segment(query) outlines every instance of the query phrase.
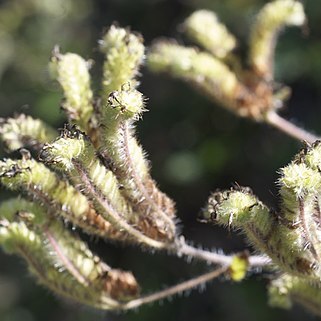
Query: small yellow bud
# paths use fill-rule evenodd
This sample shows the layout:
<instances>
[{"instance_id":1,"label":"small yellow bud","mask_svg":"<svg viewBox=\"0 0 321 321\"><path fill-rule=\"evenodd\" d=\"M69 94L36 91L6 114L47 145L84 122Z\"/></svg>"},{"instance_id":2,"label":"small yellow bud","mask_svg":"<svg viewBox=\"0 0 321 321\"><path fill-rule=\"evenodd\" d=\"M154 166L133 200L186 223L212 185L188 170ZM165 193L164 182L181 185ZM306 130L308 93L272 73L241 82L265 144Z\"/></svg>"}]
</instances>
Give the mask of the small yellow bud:
<instances>
[{"instance_id":1,"label":"small yellow bud","mask_svg":"<svg viewBox=\"0 0 321 321\"><path fill-rule=\"evenodd\" d=\"M248 260L246 255L237 255L233 257L232 262L229 268L229 274L232 280L236 282L240 282L241 281L245 278L248 268Z\"/></svg>"}]
</instances>

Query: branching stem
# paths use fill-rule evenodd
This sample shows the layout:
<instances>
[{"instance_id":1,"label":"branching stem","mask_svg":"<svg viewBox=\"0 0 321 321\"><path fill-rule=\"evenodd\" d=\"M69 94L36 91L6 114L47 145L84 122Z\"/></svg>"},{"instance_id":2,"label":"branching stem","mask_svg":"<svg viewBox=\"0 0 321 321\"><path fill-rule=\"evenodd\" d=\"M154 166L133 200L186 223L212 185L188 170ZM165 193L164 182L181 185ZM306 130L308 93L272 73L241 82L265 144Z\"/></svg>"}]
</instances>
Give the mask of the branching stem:
<instances>
[{"instance_id":1,"label":"branching stem","mask_svg":"<svg viewBox=\"0 0 321 321\"><path fill-rule=\"evenodd\" d=\"M321 138L310 133L290 122L280 116L275 112L271 111L266 114L265 119L267 123L283 132L292 137L301 141L305 141L310 144L311 144L317 140L320 140Z\"/></svg>"},{"instance_id":2,"label":"branching stem","mask_svg":"<svg viewBox=\"0 0 321 321\"><path fill-rule=\"evenodd\" d=\"M179 256L185 256L189 258L196 259L201 261L205 261L209 264L215 264L223 266L232 264L233 255L228 255L221 253L217 253L208 251L201 249L199 249L185 243L184 237L181 237L178 242L175 249L173 252ZM251 255L248 259L250 267L254 268L255 267L263 267L271 264L271 260L267 256L263 256Z\"/></svg>"}]
</instances>

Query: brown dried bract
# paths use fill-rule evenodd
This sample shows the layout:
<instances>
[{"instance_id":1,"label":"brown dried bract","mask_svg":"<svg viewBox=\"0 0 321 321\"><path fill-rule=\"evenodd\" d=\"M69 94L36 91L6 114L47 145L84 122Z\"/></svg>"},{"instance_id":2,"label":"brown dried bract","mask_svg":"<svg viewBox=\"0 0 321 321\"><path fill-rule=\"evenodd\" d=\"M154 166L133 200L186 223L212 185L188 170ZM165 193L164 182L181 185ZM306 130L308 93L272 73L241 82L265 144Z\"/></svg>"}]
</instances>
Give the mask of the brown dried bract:
<instances>
[{"instance_id":1,"label":"brown dried bract","mask_svg":"<svg viewBox=\"0 0 321 321\"><path fill-rule=\"evenodd\" d=\"M121 301L127 300L131 298L137 297L139 295L140 289L138 284L132 273L114 269L109 271L106 278L105 286L105 290L113 299Z\"/></svg>"}]
</instances>

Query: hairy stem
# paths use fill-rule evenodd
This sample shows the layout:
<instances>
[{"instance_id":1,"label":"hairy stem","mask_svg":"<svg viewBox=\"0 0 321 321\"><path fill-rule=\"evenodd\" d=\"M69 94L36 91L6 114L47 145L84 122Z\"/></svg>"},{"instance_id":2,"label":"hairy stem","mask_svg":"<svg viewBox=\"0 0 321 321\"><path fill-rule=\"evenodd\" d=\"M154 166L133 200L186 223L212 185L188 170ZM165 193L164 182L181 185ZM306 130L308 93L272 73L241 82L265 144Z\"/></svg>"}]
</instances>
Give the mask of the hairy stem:
<instances>
[{"instance_id":1,"label":"hairy stem","mask_svg":"<svg viewBox=\"0 0 321 321\"><path fill-rule=\"evenodd\" d=\"M184 256L202 261L206 261L209 264L217 264L222 266L231 264L234 255L227 255L222 253L218 253L207 251L208 250L199 249L185 243L184 237L181 237L177 246L175 250L178 256ZM253 255L248 258L250 268L251 267L263 267L271 264L271 259L266 256L261 256Z\"/></svg>"},{"instance_id":2,"label":"hairy stem","mask_svg":"<svg viewBox=\"0 0 321 321\"><path fill-rule=\"evenodd\" d=\"M277 128L281 131L290 136L301 141L306 141L306 142L311 144L315 142L316 140L320 140L321 138L310 133L283 118L273 111L271 111L266 114L265 121L269 124Z\"/></svg>"},{"instance_id":3,"label":"hairy stem","mask_svg":"<svg viewBox=\"0 0 321 321\"><path fill-rule=\"evenodd\" d=\"M207 282L216 278L228 271L228 267L229 266L225 265L208 273L204 274L200 276L165 289L152 294L141 297L137 299L132 300L126 304L120 305L120 309L124 310L136 308L142 305L154 302L171 296L182 292L196 287Z\"/></svg>"}]
</instances>

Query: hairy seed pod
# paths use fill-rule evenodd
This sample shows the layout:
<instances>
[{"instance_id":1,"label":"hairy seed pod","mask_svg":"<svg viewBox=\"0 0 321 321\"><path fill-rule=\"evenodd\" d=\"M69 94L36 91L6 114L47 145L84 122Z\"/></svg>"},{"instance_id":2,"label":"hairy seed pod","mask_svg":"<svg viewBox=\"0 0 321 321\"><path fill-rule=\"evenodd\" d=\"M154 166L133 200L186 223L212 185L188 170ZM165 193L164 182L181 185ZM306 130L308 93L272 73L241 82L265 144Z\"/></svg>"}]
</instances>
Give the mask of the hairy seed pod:
<instances>
[{"instance_id":1,"label":"hairy seed pod","mask_svg":"<svg viewBox=\"0 0 321 321\"><path fill-rule=\"evenodd\" d=\"M282 216L272 212L263 204L246 188L239 188L241 189L214 193L209 199L208 205L204 212L204 216L205 220L213 221L225 226L242 230L252 245L257 249L269 255L275 264L276 264L284 270L291 273L315 279L319 279L319 265L318 261L309 247L306 247L301 234L301 229L296 220L291 221L285 220Z\"/></svg>"},{"instance_id":2,"label":"hairy seed pod","mask_svg":"<svg viewBox=\"0 0 321 321\"><path fill-rule=\"evenodd\" d=\"M122 85L129 82L131 87L134 88L138 85L136 78L138 74L138 69L143 61L145 48L144 47L142 38L139 34L130 32L129 30L112 25L99 43L101 52L105 54L105 60L103 68L102 95L103 104L105 104L111 92L115 90L120 90Z\"/></svg>"},{"instance_id":3,"label":"hairy seed pod","mask_svg":"<svg viewBox=\"0 0 321 321\"><path fill-rule=\"evenodd\" d=\"M276 279L272 281L269 287L269 304L274 307L284 308L287 309L291 308L293 303L298 303L302 305L311 312L312 312L318 316L321 316L321 299L320 282L316 283L312 283L308 280L286 274L280 276Z\"/></svg>"},{"instance_id":4,"label":"hairy seed pod","mask_svg":"<svg viewBox=\"0 0 321 321\"><path fill-rule=\"evenodd\" d=\"M97 211L109 222L114 226L118 226L125 234L128 233L128 238L134 242L145 243L149 246L155 246L162 245L162 243L153 242L153 240L160 240L154 234L153 229L140 220L138 213L135 213L130 205L121 193L120 185L113 172L105 167L97 156L93 146L86 136L74 127L66 133L66 129L62 136L51 144L45 145L40 156L51 166L67 173L73 184L83 191L93 202ZM139 236L139 231L152 239L144 238L136 238L131 233L132 229L136 229ZM128 230L129 226L133 227Z\"/></svg>"},{"instance_id":5,"label":"hairy seed pod","mask_svg":"<svg viewBox=\"0 0 321 321\"><path fill-rule=\"evenodd\" d=\"M236 44L236 39L219 20L215 13L211 11L207 10L198 10L193 13L187 18L183 24L183 29L186 33L191 39L214 55L220 58L224 58L229 52L235 48Z\"/></svg>"},{"instance_id":6,"label":"hairy seed pod","mask_svg":"<svg viewBox=\"0 0 321 321\"><path fill-rule=\"evenodd\" d=\"M153 230L154 238L172 242L175 234L174 213L174 204L166 195L159 190L150 175L150 167L143 150L134 135L133 127L134 121L138 119L144 110L144 103L142 94L136 90L132 89L128 86L123 86L120 91L114 91L110 94L107 105L104 109L102 115L102 135L105 147L101 152L102 155L108 155L111 161L111 165L117 177L119 182L123 187L122 192L125 196L135 212L140 213L139 221L144 223L147 229Z\"/></svg>"},{"instance_id":7,"label":"hairy seed pod","mask_svg":"<svg viewBox=\"0 0 321 321\"><path fill-rule=\"evenodd\" d=\"M139 291L137 283L130 273L112 269L91 252L87 245L83 242L73 233L69 232L61 222L49 218L43 208L22 199L12 199L2 204L0 208L0 243L7 252L20 255L27 261L30 271L37 276L40 282L61 295L74 299L85 304L106 309L116 308L119 302L135 297Z\"/></svg>"},{"instance_id":8,"label":"hairy seed pod","mask_svg":"<svg viewBox=\"0 0 321 321\"><path fill-rule=\"evenodd\" d=\"M23 114L20 114L19 116L12 118L0 119L0 138L4 143L6 148L10 151L14 151L23 148L29 148L33 150L39 151L46 142L51 141L57 136L56 131L48 125L42 121Z\"/></svg>"},{"instance_id":9,"label":"hairy seed pod","mask_svg":"<svg viewBox=\"0 0 321 321\"><path fill-rule=\"evenodd\" d=\"M281 28L287 25L300 26L304 24L305 20L305 16L303 6L300 1L292 0L278 0L267 3L257 16L254 25L252 26L250 40L250 50L249 57L250 63L254 71L260 78L264 78L264 80L269 81L273 80L273 69L274 51L276 44L277 36Z\"/></svg>"},{"instance_id":10,"label":"hairy seed pod","mask_svg":"<svg viewBox=\"0 0 321 321\"><path fill-rule=\"evenodd\" d=\"M89 200L65 180L61 178L42 164L32 159L13 160L9 159L0 162L0 183L4 186L11 190L18 190L25 194L31 199L45 207L52 216L60 216L64 219L81 228L87 233L115 239L124 239L124 235L120 230L113 227L96 212Z\"/></svg>"},{"instance_id":11,"label":"hairy seed pod","mask_svg":"<svg viewBox=\"0 0 321 321\"><path fill-rule=\"evenodd\" d=\"M152 46L147 58L148 65L152 71L159 72L166 72L176 78L182 79L217 103L218 102L231 111L242 117L249 117L258 120L262 120L265 112L271 108L271 103L270 90L268 86L263 86L258 90L262 91L261 95L256 95L256 89L247 88L238 78L235 72L230 69L226 64L210 54L205 52L199 52L194 48L184 47L172 42L162 40L157 42Z\"/></svg>"},{"instance_id":12,"label":"hairy seed pod","mask_svg":"<svg viewBox=\"0 0 321 321\"><path fill-rule=\"evenodd\" d=\"M65 99L62 106L66 113L70 121L74 122L76 124L89 135L92 133L93 128L97 125L94 113L93 102L93 93L90 87L90 79L89 68L90 64L77 54L71 53L62 54L56 50L53 53L49 67L52 77L57 80L62 87Z\"/></svg>"}]
</instances>

